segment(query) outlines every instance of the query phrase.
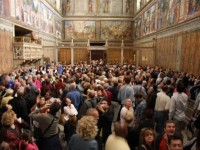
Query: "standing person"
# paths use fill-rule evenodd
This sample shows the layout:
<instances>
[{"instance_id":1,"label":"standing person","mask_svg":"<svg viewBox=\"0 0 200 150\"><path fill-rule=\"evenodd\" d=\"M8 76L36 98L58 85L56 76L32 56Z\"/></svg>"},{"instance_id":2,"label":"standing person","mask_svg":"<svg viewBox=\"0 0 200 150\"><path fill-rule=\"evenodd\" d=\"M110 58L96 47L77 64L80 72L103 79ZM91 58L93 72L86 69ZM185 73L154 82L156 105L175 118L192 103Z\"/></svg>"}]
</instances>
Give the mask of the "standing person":
<instances>
[{"instance_id":1,"label":"standing person","mask_svg":"<svg viewBox=\"0 0 200 150\"><path fill-rule=\"evenodd\" d=\"M155 131L153 129L149 128L143 128L141 131L140 139L140 143L139 150L155 150L154 144L155 136Z\"/></svg>"},{"instance_id":2,"label":"standing person","mask_svg":"<svg viewBox=\"0 0 200 150\"><path fill-rule=\"evenodd\" d=\"M125 101L125 100L129 98L133 103L133 108L135 105L133 91L133 89L130 84L130 82L131 80L129 76L125 76L124 81L124 85L119 89L118 98L119 102L120 100L121 105L123 105Z\"/></svg>"},{"instance_id":3,"label":"standing person","mask_svg":"<svg viewBox=\"0 0 200 150\"><path fill-rule=\"evenodd\" d=\"M58 132L59 132L58 128L58 124L60 116L60 112L59 111L61 107L59 103L56 101L51 104L46 103L43 107L35 110L29 114L29 117L34 120L38 122L39 122L41 131L42 133L41 141L38 146L39 146L39 149L44 150L42 149L55 150L60 150L62 149L61 144L59 140L59 137ZM49 109L48 113L39 113L42 111L46 109Z\"/></svg>"},{"instance_id":4,"label":"standing person","mask_svg":"<svg viewBox=\"0 0 200 150\"><path fill-rule=\"evenodd\" d=\"M70 88L69 86L70 90L67 94L66 97L70 99L72 104L73 104L76 109L78 110L82 102L82 95L80 93L76 88L76 83L74 82L72 83L70 83Z\"/></svg>"},{"instance_id":5,"label":"standing person","mask_svg":"<svg viewBox=\"0 0 200 150\"><path fill-rule=\"evenodd\" d=\"M130 127L134 126L133 125L133 120L135 119L134 112L132 105L132 101L130 99L126 99L126 100L122 109L121 108L120 117L120 121L123 123L125 123Z\"/></svg>"},{"instance_id":6,"label":"standing person","mask_svg":"<svg viewBox=\"0 0 200 150\"><path fill-rule=\"evenodd\" d=\"M28 111L27 102L24 98L24 87L20 87L17 91L17 97L15 97L8 102L8 105L9 103L12 107L14 112L16 113L18 119L19 118L21 117L22 118L24 123L26 124L22 125L24 126L22 127L29 128L29 124L30 120L28 115Z\"/></svg>"},{"instance_id":7,"label":"standing person","mask_svg":"<svg viewBox=\"0 0 200 150\"><path fill-rule=\"evenodd\" d=\"M78 113L76 109L72 103L71 105L71 100L67 98L66 97L66 102L67 106L64 107L64 111L65 115L64 119L66 120L66 124L65 122L64 127L65 138L68 142L69 141L72 135L75 134L76 126L76 117Z\"/></svg>"},{"instance_id":8,"label":"standing person","mask_svg":"<svg viewBox=\"0 0 200 150\"><path fill-rule=\"evenodd\" d=\"M77 131L76 129L76 134L74 134L69 142L67 150L98 150L98 144L96 140L95 141L95 137L97 134L97 120L92 116L83 116L78 122Z\"/></svg>"},{"instance_id":9,"label":"standing person","mask_svg":"<svg viewBox=\"0 0 200 150\"><path fill-rule=\"evenodd\" d=\"M156 137L155 146L156 150L168 150L168 144L169 146L168 140L170 136L174 135L175 131L176 130L174 121L170 120L166 121L164 129L164 133L159 135Z\"/></svg>"},{"instance_id":10,"label":"standing person","mask_svg":"<svg viewBox=\"0 0 200 150\"><path fill-rule=\"evenodd\" d=\"M135 96L136 106L135 111L136 125L137 126L141 123L139 122L145 118L145 114L144 111L146 107L146 102L143 98L142 93L136 93Z\"/></svg>"},{"instance_id":11,"label":"standing person","mask_svg":"<svg viewBox=\"0 0 200 150\"><path fill-rule=\"evenodd\" d=\"M179 134L183 129L184 131L185 125L185 121L186 117L185 112L187 108L188 96L184 93L185 87L183 83L184 82L179 81L177 84L177 92L173 94L173 96L171 98L169 110L169 117L170 121L172 118L175 122L176 126L176 130Z\"/></svg>"},{"instance_id":12,"label":"standing person","mask_svg":"<svg viewBox=\"0 0 200 150\"><path fill-rule=\"evenodd\" d=\"M167 85L163 85L165 86L162 86L162 91L157 94L157 95L154 111L154 117L156 124L156 131L158 134L162 134L164 128L164 124L168 117L167 115L168 113L169 107L170 97L166 94L168 90L168 86Z\"/></svg>"},{"instance_id":13,"label":"standing person","mask_svg":"<svg viewBox=\"0 0 200 150\"><path fill-rule=\"evenodd\" d=\"M117 97L119 90L118 81L116 80L117 81L113 81L113 85L110 89L109 87L109 90L112 94L111 102L111 106L113 109L114 113L113 122L116 122L117 120L117 119L120 109L121 105L120 107L120 103Z\"/></svg>"},{"instance_id":14,"label":"standing person","mask_svg":"<svg viewBox=\"0 0 200 150\"><path fill-rule=\"evenodd\" d=\"M101 103L97 105L97 109L99 113L98 128L99 132L98 130L98 134L97 136L99 140L100 138L100 134L102 131L102 143L104 146L108 137L112 132L111 133L111 128L113 117L113 112L109 105L108 106L108 102L106 100L102 100L102 102Z\"/></svg>"}]
</instances>

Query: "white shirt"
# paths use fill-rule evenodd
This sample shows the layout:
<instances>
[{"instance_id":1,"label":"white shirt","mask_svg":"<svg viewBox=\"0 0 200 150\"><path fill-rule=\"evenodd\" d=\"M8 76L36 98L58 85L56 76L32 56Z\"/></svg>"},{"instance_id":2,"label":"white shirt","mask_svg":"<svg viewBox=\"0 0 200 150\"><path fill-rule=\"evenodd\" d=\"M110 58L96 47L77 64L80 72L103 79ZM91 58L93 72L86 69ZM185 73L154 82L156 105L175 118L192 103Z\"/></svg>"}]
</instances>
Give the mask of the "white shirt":
<instances>
[{"instance_id":1,"label":"white shirt","mask_svg":"<svg viewBox=\"0 0 200 150\"><path fill-rule=\"evenodd\" d=\"M65 106L64 109L65 114L66 112L66 116L64 117L67 122L69 118L69 116L74 116L75 114L75 117L78 113L76 109L72 103L71 105L71 109L69 106Z\"/></svg>"},{"instance_id":2,"label":"white shirt","mask_svg":"<svg viewBox=\"0 0 200 150\"><path fill-rule=\"evenodd\" d=\"M170 104L169 115L169 116L170 121L171 119L175 119L179 121L184 121L186 116L185 113L185 112L187 108L188 96L184 93L183 92L181 93L176 92L176 94L175 92L171 98Z\"/></svg>"},{"instance_id":3,"label":"white shirt","mask_svg":"<svg viewBox=\"0 0 200 150\"><path fill-rule=\"evenodd\" d=\"M161 93L160 91L157 95L155 106L155 111L164 111L169 110L169 107L170 97L165 94L167 93L165 93L161 91Z\"/></svg>"}]
</instances>

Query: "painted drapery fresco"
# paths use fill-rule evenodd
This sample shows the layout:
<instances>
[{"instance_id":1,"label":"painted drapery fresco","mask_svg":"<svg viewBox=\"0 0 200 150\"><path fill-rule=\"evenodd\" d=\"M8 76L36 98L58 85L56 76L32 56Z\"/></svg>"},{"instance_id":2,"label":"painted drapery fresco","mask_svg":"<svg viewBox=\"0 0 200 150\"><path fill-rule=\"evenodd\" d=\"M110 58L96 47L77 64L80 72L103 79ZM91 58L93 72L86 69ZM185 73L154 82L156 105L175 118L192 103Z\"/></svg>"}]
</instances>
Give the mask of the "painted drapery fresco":
<instances>
[{"instance_id":1,"label":"painted drapery fresco","mask_svg":"<svg viewBox=\"0 0 200 150\"><path fill-rule=\"evenodd\" d=\"M65 21L65 39L72 39L70 38L79 39L94 39L95 37L95 21Z\"/></svg>"},{"instance_id":2,"label":"painted drapery fresco","mask_svg":"<svg viewBox=\"0 0 200 150\"><path fill-rule=\"evenodd\" d=\"M131 33L132 29L131 22L125 21L101 21L101 39L106 39L119 40L123 39L130 40L132 39L132 35Z\"/></svg>"}]
</instances>

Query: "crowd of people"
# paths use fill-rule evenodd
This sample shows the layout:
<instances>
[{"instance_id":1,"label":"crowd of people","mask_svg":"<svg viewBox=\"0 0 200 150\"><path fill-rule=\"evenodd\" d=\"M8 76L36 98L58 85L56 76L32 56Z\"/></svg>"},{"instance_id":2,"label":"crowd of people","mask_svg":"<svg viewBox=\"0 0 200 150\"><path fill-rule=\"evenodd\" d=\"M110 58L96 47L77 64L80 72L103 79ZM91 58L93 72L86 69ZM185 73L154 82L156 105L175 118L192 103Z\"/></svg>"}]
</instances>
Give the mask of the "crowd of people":
<instances>
[{"instance_id":1,"label":"crowd of people","mask_svg":"<svg viewBox=\"0 0 200 150\"><path fill-rule=\"evenodd\" d=\"M96 62L89 65L85 62L81 62L73 66L56 65L52 63L48 65L31 68L25 68L21 67L10 73L5 73L0 76L0 117L1 121L0 126L0 149L5 150L40 150L59 150L63 149L59 135L60 130L59 124L63 126L65 136L63 140L67 140L67 150L128 150L177 150L200 149L200 133L198 130L200 127L200 95L199 91L200 87L200 77L181 72L175 71L157 66L136 66L132 64L116 65L106 65ZM193 113L188 124L186 113L188 106L188 100L192 98L195 101ZM187 137L187 141L183 140L183 135L187 127L191 133L191 137Z\"/></svg>"}]
</instances>

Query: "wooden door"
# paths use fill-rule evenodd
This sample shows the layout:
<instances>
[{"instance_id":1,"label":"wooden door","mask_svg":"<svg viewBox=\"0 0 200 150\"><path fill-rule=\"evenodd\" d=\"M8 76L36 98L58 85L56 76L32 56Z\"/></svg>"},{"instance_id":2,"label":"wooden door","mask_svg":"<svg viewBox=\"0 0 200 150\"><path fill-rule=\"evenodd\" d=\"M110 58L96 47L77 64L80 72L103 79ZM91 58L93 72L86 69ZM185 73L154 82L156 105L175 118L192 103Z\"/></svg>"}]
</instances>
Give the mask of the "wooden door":
<instances>
[{"instance_id":1,"label":"wooden door","mask_svg":"<svg viewBox=\"0 0 200 150\"><path fill-rule=\"evenodd\" d=\"M104 60L104 51L102 50L92 50L91 53L91 60L100 60L100 59Z\"/></svg>"}]
</instances>

